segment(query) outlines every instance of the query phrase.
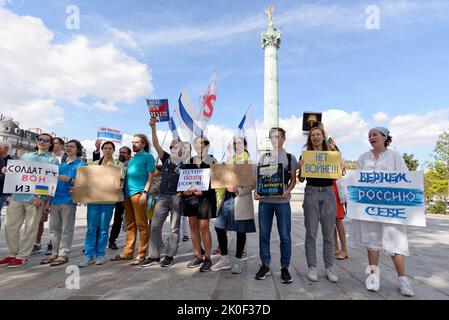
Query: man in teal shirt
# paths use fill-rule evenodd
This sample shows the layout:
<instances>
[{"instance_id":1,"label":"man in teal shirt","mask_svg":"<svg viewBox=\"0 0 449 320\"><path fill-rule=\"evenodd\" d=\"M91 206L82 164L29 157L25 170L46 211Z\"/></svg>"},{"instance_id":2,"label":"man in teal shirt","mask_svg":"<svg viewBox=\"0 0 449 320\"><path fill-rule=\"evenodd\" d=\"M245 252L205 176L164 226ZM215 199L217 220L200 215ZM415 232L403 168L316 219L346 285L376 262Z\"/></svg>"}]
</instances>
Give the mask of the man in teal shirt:
<instances>
[{"instance_id":1,"label":"man in teal shirt","mask_svg":"<svg viewBox=\"0 0 449 320\"><path fill-rule=\"evenodd\" d=\"M9 268L15 268L20 267L27 263L28 257L31 253L37 234L40 221L44 210L48 214L50 207L50 196L46 196L22 194L14 194L11 202L7 209L7 218L5 228L6 239L9 251L9 256L0 261L0 266L8 265ZM52 154L53 139L51 135L46 133L41 133L37 139L37 143L36 152L24 154L20 160L31 162L40 162L59 165L59 161ZM20 242L20 230L25 220L25 237Z\"/></svg>"},{"instance_id":2,"label":"man in teal shirt","mask_svg":"<svg viewBox=\"0 0 449 320\"><path fill-rule=\"evenodd\" d=\"M138 265L143 262L147 254L149 239L149 229L146 211L147 197L155 169L155 163L154 158L149 152L149 143L147 137L142 134L136 134L132 140L132 148L135 153L134 157L130 160L127 167L125 187L124 191L125 197L126 244L121 255L116 256L112 261L129 260L133 259L134 249L137 237L137 230L140 234L139 246L136 257L131 265Z\"/></svg>"}]
</instances>

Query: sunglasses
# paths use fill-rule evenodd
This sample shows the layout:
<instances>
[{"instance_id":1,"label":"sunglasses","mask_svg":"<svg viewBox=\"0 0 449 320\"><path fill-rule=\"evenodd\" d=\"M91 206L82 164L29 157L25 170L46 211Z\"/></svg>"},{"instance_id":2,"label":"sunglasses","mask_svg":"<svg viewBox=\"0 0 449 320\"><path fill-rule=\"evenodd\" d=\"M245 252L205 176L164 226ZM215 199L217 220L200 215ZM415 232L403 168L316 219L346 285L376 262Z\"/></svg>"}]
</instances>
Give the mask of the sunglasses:
<instances>
[{"instance_id":1,"label":"sunglasses","mask_svg":"<svg viewBox=\"0 0 449 320\"><path fill-rule=\"evenodd\" d=\"M46 143L50 142L50 139L46 138L37 138L37 142L42 142Z\"/></svg>"}]
</instances>

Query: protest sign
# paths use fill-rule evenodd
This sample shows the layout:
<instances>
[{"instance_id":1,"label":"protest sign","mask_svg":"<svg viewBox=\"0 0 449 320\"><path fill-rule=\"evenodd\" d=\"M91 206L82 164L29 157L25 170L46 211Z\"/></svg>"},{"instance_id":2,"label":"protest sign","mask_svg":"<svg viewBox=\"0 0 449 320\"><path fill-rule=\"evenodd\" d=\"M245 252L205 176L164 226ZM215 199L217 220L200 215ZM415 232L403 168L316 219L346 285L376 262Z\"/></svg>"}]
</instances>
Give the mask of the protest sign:
<instances>
[{"instance_id":1,"label":"protest sign","mask_svg":"<svg viewBox=\"0 0 449 320\"><path fill-rule=\"evenodd\" d=\"M257 194L260 196L275 196L282 195L284 191L284 175L283 164L270 164L268 165L258 166L257 171Z\"/></svg>"},{"instance_id":2,"label":"protest sign","mask_svg":"<svg viewBox=\"0 0 449 320\"><path fill-rule=\"evenodd\" d=\"M168 99L146 99L147 105L149 109L150 116L156 118L158 122L165 122L170 120L168 101Z\"/></svg>"},{"instance_id":3,"label":"protest sign","mask_svg":"<svg viewBox=\"0 0 449 320\"><path fill-rule=\"evenodd\" d=\"M181 169L180 172L179 183L178 181L177 191L186 191L193 186L195 189L202 191L206 191L209 189L210 179L210 169Z\"/></svg>"},{"instance_id":4,"label":"protest sign","mask_svg":"<svg viewBox=\"0 0 449 320\"><path fill-rule=\"evenodd\" d=\"M79 167L77 169L77 173L75 181L75 184L72 196L74 202L83 203L92 203L111 202L111 203L123 201L123 192L119 190L121 174L119 167L106 165L91 165L93 166Z\"/></svg>"},{"instance_id":5,"label":"protest sign","mask_svg":"<svg viewBox=\"0 0 449 320\"><path fill-rule=\"evenodd\" d=\"M111 141L115 143L122 144L123 136L123 132L122 132L118 130L104 127L99 127L97 133L97 139L99 139L103 141Z\"/></svg>"},{"instance_id":6,"label":"protest sign","mask_svg":"<svg viewBox=\"0 0 449 320\"><path fill-rule=\"evenodd\" d=\"M4 194L21 194L44 195L54 196L58 180L59 169L58 165L39 162L32 162L17 160L9 160L7 166L7 171L5 175Z\"/></svg>"},{"instance_id":7,"label":"protest sign","mask_svg":"<svg viewBox=\"0 0 449 320\"><path fill-rule=\"evenodd\" d=\"M254 186L255 182L255 178L253 172L254 168L252 164L211 164L211 185L212 189L220 188L233 187L239 187Z\"/></svg>"},{"instance_id":8,"label":"protest sign","mask_svg":"<svg viewBox=\"0 0 449 320\"><path fill-rule=\"evenodd\" d=\"M347 214L348 218L359 220L371 221L418 226L426 226L424 200L423 171L405 172L381 171L363 171L355 170L349 172L344 181L347 187Z\"/></svg>"},{"instance_id":9,"label":"protest sign","mask_svg":"<svg viewBox=\"0 0 449 320\"><path fill-rule=\"evenodd\" d=\"M302 177L316 178L335 179L340 179L342 176L342 172L341 165L342 161L341 157L341 153L337 151L303 151L301 159L305 162L301 167L301 173Z\"/></svg>"}]
</instances>

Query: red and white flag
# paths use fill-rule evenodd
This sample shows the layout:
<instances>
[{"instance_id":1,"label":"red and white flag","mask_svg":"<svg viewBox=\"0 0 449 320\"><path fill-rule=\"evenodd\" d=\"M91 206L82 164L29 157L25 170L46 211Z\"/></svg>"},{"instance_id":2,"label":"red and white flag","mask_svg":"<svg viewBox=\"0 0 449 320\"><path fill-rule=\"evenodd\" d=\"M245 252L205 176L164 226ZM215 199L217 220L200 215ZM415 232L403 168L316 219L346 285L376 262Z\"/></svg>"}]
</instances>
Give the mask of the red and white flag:
<instances>
[{"instance_id":1,"label":"red and white flag","mask_svg":"<svg viewBox=\"0 0 449 320\"><path fill-rule=\"evenodd\" d=\"M216 76L215 71L212 75L211 81L208 88L206 93L203 97L201 110L199 115L198 120L206 122L210 120L213 114L215 102L216 100Z\"/></svg>"}]
</instances>

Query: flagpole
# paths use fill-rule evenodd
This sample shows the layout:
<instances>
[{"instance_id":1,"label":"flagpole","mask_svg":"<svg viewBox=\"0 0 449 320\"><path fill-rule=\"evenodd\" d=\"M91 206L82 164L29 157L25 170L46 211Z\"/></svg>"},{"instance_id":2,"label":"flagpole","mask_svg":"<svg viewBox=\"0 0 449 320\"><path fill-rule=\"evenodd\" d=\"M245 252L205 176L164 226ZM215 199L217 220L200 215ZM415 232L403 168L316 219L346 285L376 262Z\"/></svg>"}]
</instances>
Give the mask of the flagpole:
<instances>
[{"instance_id":1,"label":"flagpole","mask_svg":"<svg viewBox=\"0 0 449 320\"><path fill-rule=\"evenodd\" d=\"M234 130L234 132L233 137L232 137L230 142L228 143L221 160L222 163L223 161L223 160L226 154L226 152L231 144L233 140L235 137L236 131L240 128L236 127L238 128ZM252 105L253 104L250 104L247 109L243 117L242 116L242 120L247 114Z\"/></svg>"}]
</instances>

